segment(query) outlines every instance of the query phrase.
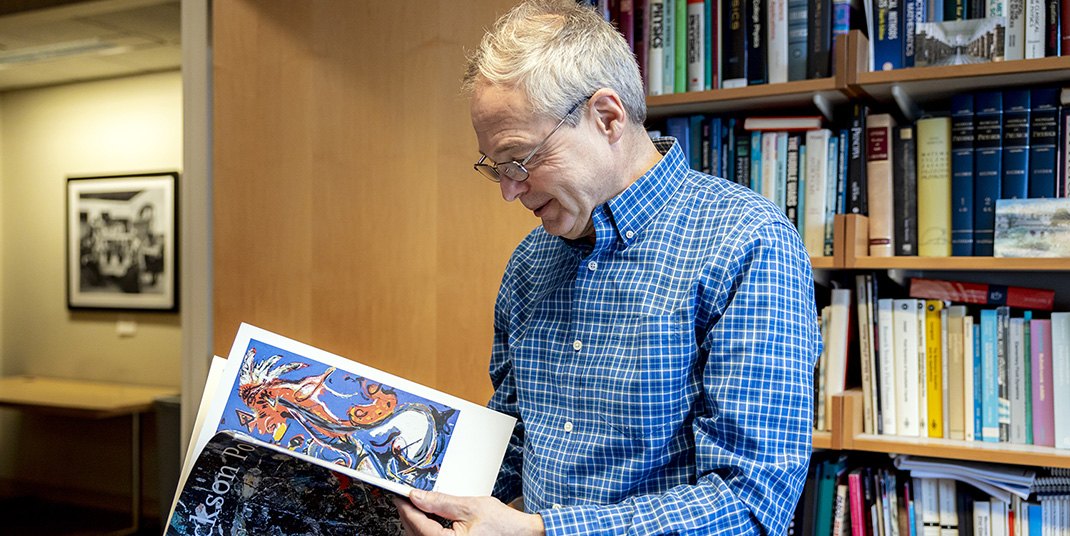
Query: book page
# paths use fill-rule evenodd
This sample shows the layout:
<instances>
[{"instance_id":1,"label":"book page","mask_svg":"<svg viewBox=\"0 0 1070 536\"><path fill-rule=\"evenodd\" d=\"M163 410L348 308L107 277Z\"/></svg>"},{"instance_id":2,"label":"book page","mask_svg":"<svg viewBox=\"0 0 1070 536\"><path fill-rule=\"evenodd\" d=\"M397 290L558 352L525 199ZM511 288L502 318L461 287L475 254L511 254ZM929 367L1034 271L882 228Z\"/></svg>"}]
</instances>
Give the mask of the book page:
<instances>
[{"instance_id":1,"label":"book page","mask_svg":"<svg viewBox=\"0 0 1070 536\"><path fill-rule=\"evenodd\" d=\"M234 341L223 375L206 416L204 428L216 431L231 431L269 445L279 450L403 495L412 487L465 496L489 496L515 423L513 418L438 391L247 324L242 324ZM195 452L200 452L211 434L197 434Z\"/></svg>"}]
</instances>

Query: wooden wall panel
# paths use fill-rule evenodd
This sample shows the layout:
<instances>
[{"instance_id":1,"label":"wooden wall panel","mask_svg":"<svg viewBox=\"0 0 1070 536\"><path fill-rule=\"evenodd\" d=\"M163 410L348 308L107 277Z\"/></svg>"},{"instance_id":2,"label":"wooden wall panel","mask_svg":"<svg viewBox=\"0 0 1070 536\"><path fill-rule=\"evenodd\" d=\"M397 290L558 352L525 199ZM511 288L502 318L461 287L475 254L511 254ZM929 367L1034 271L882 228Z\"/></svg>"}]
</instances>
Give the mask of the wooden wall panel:
<instances>
[{"instance_id":1,"label":"wooden wall panel","mask_svg":"<svg viewBox=\"0 0 1070 536\"><path fill-rule=\"evenodd\" d=\"M470 170L478 154L465 96L458 89L466 50L474 46L495 17L512 4L506 0L394 2L232 0L214 3L214 274L215 352L225 356L239 322L247 321L480 403L491 393L486 371L491 339L493 302L504 265L513 247L538 222L521 206L504 204L496 187Z\"/></svg>"}]
</instances>

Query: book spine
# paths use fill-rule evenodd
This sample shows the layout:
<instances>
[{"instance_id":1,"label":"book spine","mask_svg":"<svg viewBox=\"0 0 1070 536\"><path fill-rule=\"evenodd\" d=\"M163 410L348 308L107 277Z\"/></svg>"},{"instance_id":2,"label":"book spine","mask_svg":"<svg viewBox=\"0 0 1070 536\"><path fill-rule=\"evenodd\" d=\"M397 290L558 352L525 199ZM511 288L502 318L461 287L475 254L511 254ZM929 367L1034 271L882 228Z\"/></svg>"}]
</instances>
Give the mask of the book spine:
<instances>
[{"instance_id":1,"label":"book spine","mask_svg":"<svg viewBox=\"0 0 1070 536\"><path fill-rule=\"evenodd\" d=\"M1031 95L1030 132L1029 179L1028 198L1055 198L1058 152L1058 142L1059 88L1039 88L1033 90Z\"/></svg>"},{"instance_id":2,"label":"book spine","mask_svg":"<svg viewBox=\"0 0 1070 536\"><path fill-rule=\"evenodd\" d=\"M803 140L803 134L799 133L790 133L787 138L786 171L785 206L785 213L790 223L794 226L798 227L799 217L799 196L800 192L799 173L800 164L799 153L800 144Z\"/></svg>"},{"instance_id":3,"label":"book spine","mask_svg":"<svg viewBox=\"0 0 1070 536\"><path fill-rule=\"evenodd\" d=\"M831 135L829 139L828 159L826 167L826 201L823 225L824 234L823 249L824 256L832 256L834 243L834 225L837 203L838 160L840 153L839 136Z\"/></svg>"},{"instance_id":4,"label":"book spine","mask_svg":"<svg viewBox=\"0 0 1070 536\"><path fill-rule=\"evenodd\" d=\"M965 0L944 0L943 7L943 21L951 21L964 20L967 18L966 13L966 4Z\"/></svg>"},{"instance_id":5,"label":"book spine","mask_svg":"<svg viewBox=\"0 0 1070 536\"><path fill-rule=\"evenodd\" d=\"M887 298L877 300L877 328L878 357L879 395L881 402L880 412L882 433L889 435L897 435L897 426L896 354L894 346L895 329L894 314L894 300Z\"/></svg>"},{"instance_id":6,"label":"book spine","mask_svg":"<svg viewBox=\"0 0 1070 536\"><path fill-rule=\"evenodd\" d=\"M940 508L938 479L934 478L926 477L915 479L921 483L919 496L921 506L920 510L922 519L923 529L923 536L941 536L940 529Z\"/></svg>"},{"instance_id":7,"label":"book spine","mask_svg":"<svg viewBox=\"0 0 1070 536\"><path fill-rule=\"evenodd\" d=\"M996 309L997 318L996 341L998 402L998 434L999 442L1009 442L1010 417L1010 372L1008 351L1009 307L1001 306Z\"/></svg>"},{"instance_id":8,"label":"book spine","mask_svg":"<svg viewBox=\"0 0 1070 536\"><path fill-rule=\"evenodd\" d=\"M760 193L776 205L777 172L778 168L777 161L778 157L777 150L777 132L762 132L760 136L762 146L761 159L761 176L762 180Z\"/></svg>"},{"instance_id":9,"label":"book spine","mask_svg":"<svg viewBox=\"0 0 1070 536\"><path fill-rule=\"evenodd\" d=\"M1060 109L1059 130L1061 154L1056 185L1056 197L1066 197L1068 192L1070 192L1070 107L1065 102ZM1066 3L1070 6L1070 1Z\"/></svg>"},{"instance_id":10,"label":"book spine","mask_svg":"<svg viewBox=\"0 0 1070 536\"><path fill-rule=\"evenodd\" d=\"M706 116L699 114L689 116L689 153L690 158L689 162L691 169L698 170L702 170L702 151L704 128L706 121Z\"/></svg>"},{"instance_id":11,"label":"book spine","mask_svg":"<svg viewBox=\"0 0 1070 536\"><path fill-rule=\"evenodd\" d=\"M891 145L894 122L889 114L874 114L868 116L866 125L867 141L867 203L869 210L869 252L871 256L892 256L894 240L892 157Z\"/></svg>"},{"instance_id":12,"label":"book spine","mask_svg":"<svg viewBox=\"0 0 1070 536\"><path fill-rule=\"evenodd\" d=\"M974 163L975 182L974 187L974 256L991 256L993 252L995 201L1000 198L1002 170L1002 94L997 91L975 93L975 130Z\"/></svg>"},{"instance_id":13,"label":"book spine","mask_svg":"<svg viewBox=\"0 0 1070 536\"><path fill-rule=\"evenodd\" d=\"M788 81L804 80L807 76L807 29L808 19L807 0L788 0Z\"/></svg>"},{"instance_id":14,"label":"book spine","mask_svg":"<svg viewBox=\"0 0 1070 536\"><path fill-rule=\"evenodd\" d=\"M874 51L873 70L892 70L902 68L903 64L903 49L900 22L899 0L872 0L877 3L874 12L875 24Z\"/></svg>"},{"instance_id":15,"label":"book spine","mask_svg":"<svg viewBox=\"0 0 1070 536\"><path fill-rule=\"evenodd\" d=\"M938 300L927 300L925 312L926 350L926 363L927 415L928 437L944 438L943 394L944 390L943 366L942 361L941 312L944 304Z\"/></svg>"},{"instance_id":16,"label":"book spine","mask_svg":"<svg viewBox=\"0 0 1070 536\"><path fill-rule=\"evenodd\" d=\"M701 91L705 90L706 59L705 54L705 5L703 0L686 0L686 43L687 75L687 91Z\"/></svg>"},{"instance_id":17,"label":"book spine","mask_svg":"<svg viewBox=\"0 0 1070 536\"><path fill-rule=\"evenodd\" d=\"M1059 55L1070 55L1070 3L1063 0L1060 5L1058 22L1060 30L1060 38Z\"/></svg>"},{"instance_id":18,"label":"book spine","mask_svg":"<svg viewBox=\"0 0 1070 536\"><path fill-rule=\"evenodd\" d=\"M1026 374L1024 340L1024 332L1025 322L1023 318L1010 318L1009 323L1007 351L1008 355L1008 372L1010 407L1010 415L1009 442L1017 444L1027 444L1026 437Z\"/></svg>"},{"instance_id":19,"label":"book spine","mask_svg":"<svg viewBox=\"0 0 1070 536\"><path fill-rule=\"evenodd\" d=\"M1022 199L1028 196L1029 143L1030 139L1029 125L1030 121L1030 89L1008 90L1003 92L1003 153L1002 158L1003 175L1000 199Z\"/></svg>"},{"instance_id":20,"label":"book spine","mask_svg":"<svg viewBox=\"0 0 1070 536\"><path fill-rule=\"evenodd\" d=\"M915 67L916 35L916 25L918 21L917 13L918 5L917 0L902 0L901 32L902 38L902 64L904 68Z\"/></svg>"},{"instance_id":21,"label":"book spine","mask_svg":"<svg viewBox=\"0 0 1070 536\"><path fill-rule=\"evenodd\" d=\"M649 31L647 40L648 46L646 77L647 85L647 94L653 96L664 94L663 79L663 69L664 25L665 21L664 0L649 0L648 7Z\"/></svg>"},{"instance_id":22,"label":"book spine","mask_svg":"<svg viewBox=\"0 0 1070 536\"><path fill-rule=\"evenodd\" d=\"M1006 14L1004 61L1012 61L1025 59L1025 0L1006 0L1005 8Z\"/></svg>"},{"instance_id":23,"label":"book spine","mask_svg":"<svg viewBox=\"0 0 1070 536\"><path fill-rule=\"evenodd\" d=\"M686 116L671 117L666 119L666 135L675 138L681 149L684 154L685 160L690 166L691 158L691 149L690 118Z\"/></svg>"},{"instance_id":24,"label":"book spine","mask_svg":"<svg viewBox=\"0 0 1070 536\"><path fill-rule=\"evenodd\" d=\"M865 126L865 122L868 109L865 105L854 103L852 107L852 111L850 131L850 160L848 165L847 212L853 214L867 214L866 183Z\"/></svg>"},{"instance_id":25,"label":"book spine","mask_svg":"<svg viewBox=\"0 0 1070 536\"><path fill-rule=\"evenodd\" d=\"M893 153L893 205L895 256L913 256L918 254L918 223L919 193L916 160L917 148L915 143L913 126L894 128Z\"/></svg>"},{"instance_id":26,"label":"book spine","mask_svg":"<svg viewBox=\"0 0 1070 536\"><path fill-rule=\"evenodd\" d=\"M635 14L636 0L620 0L617 21L617 26L618 30L624 37L630 49L635 51L636 34L635 31Z\"/></svg>"},{"instance_id":27,"label":"book spine","mask_svg":"<svg viewBox=\"0 0 1070 536\"><path fill-rule=\"evenodd\" d=\"M1023 380L1024 416L1022 427L1024 428L1025 436L1024 444L1034 445L1033 420L1032 391L1032 382L1031 337L1031 327L1032 311L1026 311L1023 316L1022 344Z\"/></svg>"},{"instance_id":28,"label":"book spine","mask_svg":"<svg viewBox=\"0 0 1070 536\"><path fill-rule=\"evenodd\" d=\"M952 153L951 218L952 256L973 256L973 234L974 175L974 106L972 94L957 94L952 97L951 106L951 147Z\"/></svg>"},{"instance_id":29,"label":"book spine","mask_svg":"<svg viewBox=\"0 0 1070 536\"><path fill-rule=\"evenodd\" d=\"M1045 42L1046 32L1045 24L1046 0L1025 0L1024 34L1024 55L1025 59L1033 59L1045 57Z\"/></svg>"},{"instance_id":30,"label":"book spine","mask_svg":"<svg viewBox=\"0 0 1070 536\"><path fill-rule=\"evenodd\" d=\"M973 425L973 441L984 441L984 409L986 393L986 386L984 382L984 357L981 321L973 323L973 380L974 384Z\"/></svg>"},{"instance_id":31,"label":"book spine","mask_svg":"<svg viewBox=\"0 0 1070 536\"><path fill-rule=\"evenodd\" d=\"M824 223L826 208L826 181L828 156L831 133L828 129L821 129L806 132L806 151L805 194L803 214L804 218L804 244L810 256L822 256L824 251Z\"/></svg>"},{"instance_id":32,"label":"book spine","mask_svg":"<svg viewBox=\"0 0 1070 536\"><path fill-rule=\"evenodd\" d=\"M918 278L911 278L909 297L951 301L994 306L1006 305L1026 309L1052 310L1054 302L1054 290L1042 289L981 283L976 283Z\"/></svg>"},{"instance_id":33,"label":"book spine","mask_svg":"<svg viewBox=\"0 0 1070 536\"><path fill-rule=\"evenodd\" d=\"M832 0L808 0L807 7L808 18L807 35L807 79L832 77L831 60L831 48Z\"/></svg>"},{"instance_id":34,"label":"book spine","mask_svg":"<svg viewBox=\"0 0 1070 536\"><path fill-rule=\"evenodd\" d=\"M917 329L918 341L915 346L918 365L918 374L916 380L918 384L918 414L919 436L924 437L928 436L928 415L929 411L928 400L929 389L927 388L928 376L928 332L926 328L926 300L916 300L917 314Z\"/></svg>"},{"instance_id":35,"label":"book spine","mask_svg":"<svg viewBox=\"0 0 1070 536\"><path fill-rule=\"evenodd\" d=\"M899 436L919 436L922 430L919 425L919 372L917 354L918 343L917 320L917 310L916 299L895 299L894 307L895 340L893 344L895 354L896 414L898 418L896 429Z\"/></svg>"},{"instance_id":36,"label":"book spine","mask_svg":"<svg viewBox=\"0 0 1070 536\"><path fill-rule=\"evenodd\" d=\"M633 0L633 15L634 19L633 26L634 37L633 50L636 56L637 62L641 76L644 82L644 88L648 88L648 69L650 25L649 18L649 7L648 0Z\"/></svg>"},{"instance_id":37,"label":"book spine","mask_svg":"<svg viewBox=\"0 0 1070 536\"><path fill-rule=\"evenodd\" d=\"M710 157L708 166L710 170L709 174L720 177L725 177L723 161L723 149L724 127L722 117L712 117L708 119L710 147Z\"/></svg>"},{"instance_id":38,"label":"book spine","mask_svg":"<svg viewBox=\"0 0 1070 536\"><path fill-rule=\"evenodd\" d=\"M948 399L947 407L948 411L944 418L948 424L949 438L961 440L965 439L965 430L966 426L965 415L966 386L965 343L965 320L966 310L965 306L956 305L948 308L948 323L946 327L947 339L948 372L945 376L948 386L947 392Z\"/></svg>"},{"instance_id":39,"label":"book spine","mask_svg":"<svg viewBox=\"0 0 1070 536\"><path fill-rule=\"evenodd\" d=\"M870 316L876 313L875 303L871 303L871 296L869 292L871 275L865 274L855 275L856 307L861 370L861 378L863 397L863 431L868 434L878 433L875 418L876 411L875 406L876 393L874 389L875 363L874 343L875 335L872 322Z\"/></svg>"},{"instance_id":40,"label":"book spine","mask_svg":"<svg viewBox=\"0 0 1070 536\"><path fill-rule=\"evenodd\" d=\"M862 473L860 469L855 469L848 474L848 491L850 507L850 524L852 536L866 536L866 528L868 525L865 514L864 495L862 480Z\"/></svg>"},{"instance_id":41,"label":"book spine","mask_svg":"<svg viewBox=\"0 0 1070 536\"><path fill-rule=\"evenodd\" d=\"M1043 29L1044 53L1045 57L1052 57L1060 55L1060 10L1061 12L1060 0L1042 0L1044 12Z\"/></svg>"},{"instance_id":42,"label":"book spine","mask_svg":"<svg viewBox=\"0 0 1070 536\"><path fill-rule=\"evenodd\" d=\"M922 256L937 257L945 257L951 255L951 155L951 120L947 117L918 119L917 163L918 254Z\"/></svg>"},{"instance_id":43,"label":"book spine","mask_svg":"<svg viewBox=\"0 0 1070 536\"><path fill-rule=\"evenodd\" d=\"M999 442L999 409L997 355L997 339L998 323L995 309L986 309L981 311L981 332L983 413L982 418L982 437L984 442Z\"/></svg>"},{"instance_id":44,"label":"book spine","mask_svg":"<svg viewBox=\"0 0 1070 536\"><path fill-rule=\"evenodd\" d=\"M674 27L674 50L673 93L683 93L687 91L688 65L687 60L688 36L687 21L688 17L687 0L675 0Z\"/></svg>"},{"instance_id":45,"label":"book spine","mask_svg":"<svg viewBox=\"0 0 1070 536\"><path fill-rule=\"evenodd\" d=\"M992 53L992 61L1005 61L1006 37L1007 0L985 0L986 8L986 18L1003 18L1004 39L1001 41L993 42L992 45L996 50Z\"/></svg>"},{"instance_id":46,"label":"book spine","mask_svg":"<svg viewBox=\"0 0 1070 536\"><path fill-rule=\"evenodd\" d=\"M662 90L663 94L675 94L676 33L676 0L664 0L662 35L663 40L662 55Z\"/></svg>"},{"instance_id":47,"label":"book spine","mask_svg":"<svg viewBox=\"0 0 1070 536\"><path fill-rule=\"evenodd\" d=\"M762 166L763 154L764 148L762 144L762 132L756 131L750 133L750 186L752 190L759 193L763 193L763 179L764 179Z\"/></svg>"},{"instance_id":48,"label":"book spine","mask_svg":"<svg viewBox=\"0 0 1070 536\"><path fill-rule=\"evenodd\" d=\"M787 161L788 145L788 133L782 131L776 133L775 144L775 177L774 200L778 207L782 212L786 212L787 169L788 165Z\"/></svg>"},{"instance_id":49,"label":"book spine","mask_svg":"<svg viewBox=\"0 0 1070 536\"><path fill-rule=\"evenodd\" d=\"M1051 347L1052 361L1052 380L1053 406L1061 411L1054 411L1054 442L1056 448L1066 449L1070 447L1070 412L1064 409L1070 407L1070 313L1064 312L1051 314L1051 329L1052 343Z\"/></svg>"},{"instance_id":50,"label":"book spine","mask_svg":"<svg viewBox=\"0 0 1070 536\"><path fill-rule=\"evenodd\" d=\"M746 2L742 0L722 0L723 13L721 26L722 30L722 88L742 87L747 85L747 51L748 45L747 32L750 17Z\"/></svg>"},{"instance_id":51,"label":"book spine","mask_svg":"<svg viewBox=\"0 0 1070 536\"><path fill-rule=\"evenodd\" d=\"M705 60L704 71L705 82L704 89L711 90L719 87L720 48L719 43L719 0L704 0L704 56ZM718 176L724 176L719 172Z\"/></svg>"},{"instance_id":52,"label":"book spine","mask_svg":"<svg viewBox=\"0 0 1070 536\"><path fill-rule=\"evenodd\" d=\"M747 77L748 85L758 85L768 83L767 45L768 33L768 14L764 0L747 0L747 5L750 16L748 20L749 24L747 28Z\"/></svg>"},{"instance_id":53,"label":"book spine","mask_svg":"<svg viewBox=\"0 0 1070 536\"><path fill-rule=\"evenodd\" d=\"M938 479L939 504L940 536L958 536L959 532L959 521L957 513L956 501L957 497L955 480L947 478Z\"/></svg>"},{"instance_id":54,"label":"book spine","mask_svg":"<svg viewBox=\"0 0 1070 536\"><path fill-rule=\"evenodd\" d=\"M749 133L743 132L740 128L734 129L735 135L734 165L736 182L746 187L750 187L750 172L751 166L750 159L751 143Z\"/></svg>"},{"instance_id":55,"label":"book spine","mask_svg":"<svg viewBox=\"0 0 1070 536\"><path fill-rule=\"evenodd\" d=\"M1033 420L1034 444L1038 446L1054 447L1054 417L1052 359L1051 349L1052 339L1050 319L1033 319L1031 323L1031 347Z\"/></svg>"},{"instance_id":56,"label":"book spine","mask_svg":"<svg viewBox=\"0 0 1070 536\"><path fill-rule=\"evenodd\" d=\"M788 77L789 47L788 0L766 0L768 37L767 42L767 57L768 79L770 83L788 82Z\"/></svg>"},{"instance_id":57,"label":"book spine","mask_svg":"<svg viewBox=\"0 0 1070 536\"><path fill-rule=\"evenodd\" d=\"M976 373L975 369L974 318L967 313L963 317L962 338L962 366L963 374L962 383L963 387L962 400L963 423L964 439L968 441L976 441L975 412Z\"/></svg>"}]
</instances>

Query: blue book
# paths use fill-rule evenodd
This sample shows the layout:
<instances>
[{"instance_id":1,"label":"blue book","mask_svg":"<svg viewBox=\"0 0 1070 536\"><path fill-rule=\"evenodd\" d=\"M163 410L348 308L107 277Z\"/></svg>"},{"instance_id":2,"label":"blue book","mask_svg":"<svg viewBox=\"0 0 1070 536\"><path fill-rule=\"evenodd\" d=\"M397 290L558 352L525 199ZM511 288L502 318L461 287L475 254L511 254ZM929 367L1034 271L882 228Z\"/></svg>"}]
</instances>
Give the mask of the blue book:
<instances>
[{"instance_id":1,"label":"blue book","mask_svg":"<svg viewBox=\"0 0 1070 536\"><path fill-rule=\"evenodd\" d=\"M762 192L763 185L762 168L761 170L762 148L761 139L762 133L759 131L750 132L750 185L751 189L758 193Z\"/></svg>"},{"instance_id":2,"label":"blue book","mask_svg":"<svg viewBox=\"0 0 1070 536\"><path fill-rule=\"evenodd\" d=\"M729 118L725 130L724 172L723 177L733 182L739 182L736 171L735 165L736 143L736 126L737 120L734 118Z\"/></svg>"},{"instance_id":3,"label":"blue book","mask_svg":"<svg viewBox=\"0 0 1070 536\"><path fill-rule=\"evenodd\" d=\"M918 3L917 0L901 0L903 5L903 15L901 24L902 30L901 34L903 39L903 67L908 68L914 66L916 25L919 20L917 16Z\"/></svg>"},{"instance_id":4,"label":"blue book","mask_svg":"<svg viewBox=\"0 0 1070 536\"><path fill-rule=\"evenodd\" d=\"M833 256L834 233L834 217L836 213L837 201L837 185L839 178L839 168L837 164L840 157L840 141L838 136L830 136L827 161L826 194L826 205L824 225L824 247L823 252L824 256Z\"/></svg>"},{"instance_id":5,"label":"blue book","mask_svg":"<svg viewBox=\"0 0 1070 536\"><path fill-rule=\"evenodd\" d=\"M721 3L722 9L720 20L721 30L720 40L721 44L721 75L720 86L723 88L742 87L747 85L747 50L748 46L747 31L749 27L750 10L746 8L749 4L743 0L726 0Z\"/></svg>"},{"instance_id":6,"label":"blue book","mask_svg":"<svg viewBox=\"0 0 1070 536\"><path fill-rule=\"evenodd\" d=\"M786 205L788 173L787 169L788 137L788 132L778 132L776 141L777 173L775 189L775 202L780 209L786 213Z\"/></svg>"},{"instance_id":7,"label":"blue book","mask_svg":"<svg viewBox=\"0 0 1070 536\"><path fill-rule=\"evenodd\" d=\"M703 172L719 177L723 177L721 152L723 143L722 138L722 119L719 117L710 117L705 123L705 128L708 129L708 134L704 136L703 145L703 150L708 152L704 155L703 162Z\"/></svg>"},{"instance_id":8,"label":"blue book","mask_svg":"<svg viewBox=\"0 0 1070 536\"><path fill-rule=\"evenodd\" d=\"M1003 178L1001 186L1001 199L1023 199L1028 197L1028 184L1030 128L1030 89L1017 89L1003 91Z\"/></svg>"},{"instance_id":9,"label":"blue book","mask_svg":"<svg viewBox=\"0 0 1070 536\"><path fill-rule=\"evenodd\" d=\"M749 24L747 32L747 85L753 85L767 84L769 80L768 75L767 24L768 10L764 0L746 0L746 4L751 16L746 20Z\"/></svg>"},{"instance_id":10,"label":"blue book","mask_svg":"<svg viewBox=\"0 0 1070 536\"><path fill-rule=\"evenodd\" d=\"M952 179L951 185L952 211L951 217L952 233L952 256L972 256L974 252L974 162L974 99L972 94L956 94L951 99L951 161Z\"/></svg>"},{"instance_id":11,"label":"blue book","mask_svg":"<svg viewBox=\"0 0 1070 536\"><path fill-rule=\"evenodd\" d=\"M973 370L974 380L973 384L974 394L974 419L973 428L975 441L983 441L983 404L984 400L983 373L983 357L982 348L981 327L979 323L973 324L973 359L974 363Z\"/></svg>"},{"instance_id":12,"label":"blue book","mask_svg":"<svg viewBox=\"0 0 1070 536\"><path fill-rule=\"evenodd\" d=\"M1001 91L978 92L974 96L975 122L974 167L975 180L974 189L974 256L992 256L994 243L995 203L1001 194L1002 160L1002 116L1003 108Z\"/></svg>"},{"instance_id":13,"label":"blue book","mask_svg":"<svg viewBox=\"0 0 1070 536\"><path fill-rule=\"evenodd\" d=\"M684 154L685 161L691 162L690 149L690 118L687 116L677 116L666 119L665 134L676 139L680 146Z\"/></svg>"},{"instance_id":14,"label":"blue book","mask_svg":"<svg viewBox=\"0 0 1070 536\"><path fill-rule=\"evenodd\" d=\"M703 140L705 116L700 114L696 114L688 117L689 123L689 143L690 147L688 152L689 158L689 166L694 170L703 170Z\"/></svg>"},{"instance_id":15,"label":"blue book","mask_svg":"<svg viewBox=\"0 0 1070 536\"><path fill-rule=\"evenodd\" d=\"M788 81L805 80L807 77L807 31L808 17L807 0L788 0Z\"/></svg>"},{"instance_id":16,"label":"blue book","mask_svg":"<svg viewBox=\"0 0 1070 536\"><path fill-rule=\"evenodd\" d=\"M713 23L716 19L713 18L713 7L717 2L713 0L705 0L704 5L704 56L705 60L704 71L705 80L704 87L707 90L714 89L713 83L713 79L716 73L716 49L713 45L717 33L713 31ZM723 177L723 174L713 173L718 176Z\"/></svg>"},{"instance_id":17,"label":"blue book","mask_svg":"<svg viewBox=\"0 0 1070 536\"><path fill-rule=\"evenodd\" d=\"M839 135L839 141L837 167L836 194L836 201L835 214L845 214L847 203L847 189L850 141L851 135L849 129L845 128L840 130Z\"/></svg>"},{"instance_id":18,"label":"blue book","mask_svg":"<svg viewBox=\"0 0 1070 536\"><path fill-rule=\"evenodd\" d=\"M1059 128L1058 124L1060 88L1040 88L1032 90L1031 96L1029 176L1028 198L1055 198L1059 152L1058 148Z\"/></svg>"},{"instance_id":19,"label":"blue book","mask_svg":"<svg viewBox=\"0 0 1070 536\"><path fill-rule=\"evenodd\" d=\"M1041 504L1031 503L1024 503L1026 510L1026 519L1028 526L1029 534L1032 536L1038 536L1043 534L1043 508Z\"/></svg>"},{"instance_id":20,"label":"blue book","mask_svg":"<svg viewBox=\"0 0 1070 536\"><path fill-rule=\"evenodd\" d=\"M997 351L996 347L998 326L996 309L983 309L981 315L980 336L982 361L981 365L982 405L982 437L984 442L999 442L999 408Z\"/></svg>"},{"instance_id":21,"label":"blue book","mask_svg":"<svg viewBox=\"0 0 1070 536\"><path fill-rule=\"evenodd\" d=\"M867 0L875 3L874 15L875 36L871 36L874 54L873 63L874 70L891 70L903 68L903 42L901 34L900 7L899 0Z\"/></svg>"}]
</instances>

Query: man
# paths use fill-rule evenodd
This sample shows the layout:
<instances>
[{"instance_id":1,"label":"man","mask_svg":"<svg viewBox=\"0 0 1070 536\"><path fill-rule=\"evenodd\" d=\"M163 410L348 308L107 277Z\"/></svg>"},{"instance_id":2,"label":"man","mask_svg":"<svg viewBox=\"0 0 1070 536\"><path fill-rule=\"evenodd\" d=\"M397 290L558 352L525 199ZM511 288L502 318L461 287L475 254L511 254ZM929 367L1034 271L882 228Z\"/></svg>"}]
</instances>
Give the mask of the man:
<instances>
[{"instance_id":1,"label":"man","mask_svg":"<svg viewBox=\"0 0 1070 536\"><path fill-rule=\"evenodd\" d=\"M498 184L506 201L518 200L543 221L515 250L504 275L495 310L495 335L490 370L495 391L489 406L519 419L492 497L464 498L414 490L409 503L398 501L407 531L420 534L783 534L802 488L810 451L812 372L819 345L809 260L797 234L777 208L747 188L689 170L678 145L670 137L652 141L644 130L645 101L637 65L621 36L591 10L570 0L540 0L520 5L501 18L470 59L465 83L471 91L471 117L482 155L475 169ZM522 496L526 514L504 504ZM447 530L426 514L454 520Z\"/></svg>"}]
</instances>

